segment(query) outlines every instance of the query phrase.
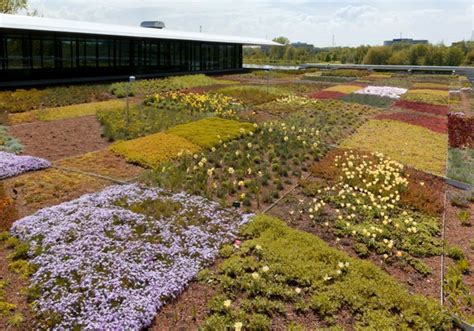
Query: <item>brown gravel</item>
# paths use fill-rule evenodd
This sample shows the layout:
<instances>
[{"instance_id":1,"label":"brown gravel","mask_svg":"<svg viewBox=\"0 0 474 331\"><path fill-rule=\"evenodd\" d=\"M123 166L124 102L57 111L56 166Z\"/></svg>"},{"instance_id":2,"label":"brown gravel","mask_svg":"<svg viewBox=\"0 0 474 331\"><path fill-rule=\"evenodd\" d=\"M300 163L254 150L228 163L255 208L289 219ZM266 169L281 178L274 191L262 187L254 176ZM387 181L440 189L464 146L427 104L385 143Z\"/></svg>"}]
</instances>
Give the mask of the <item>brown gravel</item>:
<instances>
[{"instance_id":1,"label":"brown gravel","mask_svg":"<svg viewBox=\"0 0 474 331\"><path fill-rule=\"evenodd\" d=\"M36 156L44 158L53 161L98 150L103 149L109 145L107 141L101 137L101 129L100 125L94 116L83 117L63 120L50 122L36 122L9 127L10 134L21 141L24 146L24 154Z\"/></svg>"}]
</instances>

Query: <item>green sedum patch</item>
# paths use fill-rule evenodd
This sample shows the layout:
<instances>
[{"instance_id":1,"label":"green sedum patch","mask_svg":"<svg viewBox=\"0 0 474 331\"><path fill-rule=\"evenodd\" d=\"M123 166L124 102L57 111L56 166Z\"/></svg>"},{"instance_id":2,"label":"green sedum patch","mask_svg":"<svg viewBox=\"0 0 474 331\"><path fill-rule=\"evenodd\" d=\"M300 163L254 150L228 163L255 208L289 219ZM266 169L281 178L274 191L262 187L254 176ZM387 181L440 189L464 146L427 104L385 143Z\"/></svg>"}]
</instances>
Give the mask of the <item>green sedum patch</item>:
<instances>
[{"instance_id":1,"label":"green sedum patch","mask_svg":"<svg viewBox=\"0 0 474 331\"><path fill-rule=\"evenodd\" d=\"M276 318L281 322L281 318L295 314L313 315L318 324L310 327L332 326L344 328L340 321L350 315L355 330L366 329L374 330L389 329L446 330L452 327L451 317L435 302L420 295L412 295L401 285L371 263L352 258L346 254L328 246L325 242L311 234L292 229L279 220L265 215L260 215L242 230L242 236L246 239L239 250L237 250L212 273L207 270L201 273L201 279L211 283L217 290L216 296L209 303L210 311L203 326L204 330L229 329L241 326L245 329L269 329Z\"/></svg>"},{"instance_id":2,"label":"green sedum patch","mask_svg":"<svg viewBox=\"0 0 474 331\"><path fill-rule=\"evenodd\" d=\"M222 119L213 117L214 118L208 118L193 122L183 124L170 128L167 132L186 139L194 144L204 148L209 148L237 138L247 133L255 130L253 124L239 121Z\"/></svg>"}]
</instances>

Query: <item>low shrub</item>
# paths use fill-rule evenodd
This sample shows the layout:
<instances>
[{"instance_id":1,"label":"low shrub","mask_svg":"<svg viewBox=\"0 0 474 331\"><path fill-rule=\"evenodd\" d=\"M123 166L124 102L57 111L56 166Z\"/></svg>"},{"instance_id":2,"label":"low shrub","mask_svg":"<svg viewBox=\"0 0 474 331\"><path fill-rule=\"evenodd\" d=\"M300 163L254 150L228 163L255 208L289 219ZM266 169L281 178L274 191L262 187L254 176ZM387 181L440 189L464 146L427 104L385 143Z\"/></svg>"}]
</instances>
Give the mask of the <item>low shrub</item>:
<instances>
[{"instance_id":1,"label":"low shrub","mask_svg":"<svg viewBox=\"0 0 474 331\"><path fill-rule=\"evenodd\" d=\"M400 121L405 123L419 126L430 130L436 132L446 134L448 133L447 125L448 121L446 117L437 117L414 112L396 112L392 113L386 114L381 114L376 117L378 119L383 119Z\"/></svg>"},{"instance_id":2,"label":"low shrub","mask_svg":"<svg viewBox=\"0 0 474 331\"><path fill-rule=\"evenodd\" d=\"M140 165L145 167L154 168L160 165L160 164L177 158L183 154L194 153L199 151L200 147L192 143L186 139L178 136L159 132L154 134L139 138L126 141L120 141L110 146L111 151L123 157L129 162Z\"/></svg>"},{"instance_id":3,"label":"low shrub","mask_svg":"<svg viewBox=\"0 0 474 331\"><path fill-rule=\"evenodd\" d=\"M196 121L185 124L178 125L167 130L166 132L186 139L194 144L204 148L209 148L237 138L243 135L255 130L254 126L250 123L236 121L217 118L209 118Z\"/></svg>"},{"instance_id":4,"label":"low shrub","mask_svg":"<svg viewBox=\"0 0 474 331\"><path fill-rule=\"evenodd\" d=\"M448 153L447 176L449 178L474 185L474 172L471 170L474 169L474 148L465 149L453 148L449 148Z\"/></svg>"},{"instance_id":5,"label":"low shrub","mask_svg":"<svg viewBox=\"0 0 474 331\"><path fill-rule=\"evenodd\" d=\"M441 175L445 174L446 157L447 136L424 128L392 120L375 120L369 121L359 128L357 133L342 142L341 147L350 149L356 148L373 152L380 152L393 159L415 168Z\"/></svg>"},{"instance_id":6,"label":"low shrub","mask_svg":"<svg viewBox=\"0 0 474 331\"><path fill-rule=\"evenodd\" d=\"M449 113L449 108L446 106L428 104L420 102L414 102L403 100L399 100L395 102L393 106L396 107L404 109L408 109L413 110L418 112L427 113L435 115L445 116Z\"/></svg>"},{"instance_id":7,"label":"low shrub","mask_svg":"<svg viewBox=\"0 0 474 331\"><path fill-rule=\"evenodd\" d=\"M87 103L87 102L108 100L112 97L108 92L108 85L74 85L76 86L56 87L50 87L43 89L33 89L27 90L21 89L14 91L6 91L0 92L0 111L5 110L11 113L25 112L30 110L55 107L60 107L75 104Z\"/></svg>"},{"instance_id":8,"label":"low shrub","mask_svg":"<svg viewBox=\"0 0 474 331\"><path fill-rule=\"evenodd\" d=\"M0 125L0 152L8 152L16 154L21 153L23 150L23 146L18 139L15 138L9 135L8 130L8 128Z\"/></svg>"},{"instance_id":9,"label":"low shrub","mask_svg":"<svg viewBox=\"0 0 474 331\"><path fill-rule=\"evenodd\" d=\"M304 78L306 80L321 82L341 83L350 82L356 80L356 77L349 77L329 76L321 76L309 75L305 75Z\"/></svg>"},{"instance_id":10,"label":"low shrub","mask_svg":"<svg viewBox=\"0 0 474 331\"><path fill-rule=\"evenodd\" d=\"M380 108L387 108L391 106L393 102L394 101L390 98L386 97L382 97L374 95L364 94L350 94L340 98L340 100L344 101L345 102L361 104Z\"/></svg>"},{"instance_id":11,"label":"low shrub","mask_svg":"<svg viewBox=\"0 0 474 331\"><path fill-rule=\"evenodd\" d=\"M310 234L290 228L278 219L260 215L242 230L242 236L246 239L240 249L218 266L217 270L205 281L218 291L211 301L204 329L209 330L219 328L249 327L254 324L255 309L261 315L258 319L259 327L268 328L272 321L284 319L289 322L293 319L294 311L310 311L327 324L334 327L343 326L341 316L348 317L355 322L354 328L381 329L389 328L424 329L449 329L452 325L451 318L435 301L419 295L410 295L407 290L391 277L370 263L352 258L346 254L328 246L325 242Z\"/></svg>"},{"instance_id":12,"label":"low shrub","mask_svg":"<svg viewBox=\"0 0 474 331\"><path fill-rule=\"evenodd\" d=\"M356 85L339 85L331 87L330 87L324 90L324 91L331 92L337 92L345 94L350 94L354 92L362 89L363 87Z\"/></svg>"},{"instance_id":13,"label":"low shrub","mask_svg":"<svg viewBox=\"0 0 474 331\"><path fill-rule=\"evenodd\" d=\"M463 113L449 113L448 118L449 146L456 148L474 148L474 116L470 116Z\"/></svg>"}]
</instances>

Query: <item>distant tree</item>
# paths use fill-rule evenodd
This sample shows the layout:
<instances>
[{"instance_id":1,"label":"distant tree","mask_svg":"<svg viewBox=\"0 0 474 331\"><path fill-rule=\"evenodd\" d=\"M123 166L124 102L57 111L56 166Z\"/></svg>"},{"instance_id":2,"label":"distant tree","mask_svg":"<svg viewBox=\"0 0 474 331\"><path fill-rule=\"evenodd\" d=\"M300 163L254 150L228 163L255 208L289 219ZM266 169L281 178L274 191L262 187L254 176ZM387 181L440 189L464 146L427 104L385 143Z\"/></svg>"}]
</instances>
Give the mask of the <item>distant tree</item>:
<instances>
[{"instance_id":1,"label":"distant tree","mask_svg":"<svg viewBox=\"0 0 474 331\"><path fill-rule=\"evenodd\" d=\"M388 61L391 55L391 52L389 47L380 46L376 47L371 47L364 58L363 63L366 64L388 64Z\"/></svg>"},{"instance_id":2,"label":"distant tree","mask_svg":"<svg viewBox=\"0 0 474 331\"><path fill-rule=\"evenodd\" d=\"M474 64L474 50L470 50L466 56L465 60L465 64L471 65Z\"/></svg>"},{"instance_id":3,"label":"distant tree","mask_svg":"<svg viewBox=\"0 0 474 331\"><path fill-rule=\"evenodd\" d=\"M462 64L464 60L465 56L464 53L461 48L455 47L450 47L448 50L446 57L446 65L454 66L458 66Z\"/></svg>"},{"instance_id":4,"label":"distant tree","mask_svg":"<svg viewBox=\"0 0 474 331\"><path fill-rule=\"evenodd\" d=\"M409 63L409 59L408 56L407 51L405 48L404 50L400 50L395 52L393 52L388 61L388 64L393 65L405 65Z\"/></svg>"},{"instance_id":5,"label":"distant tree","mask_svg":"<svg viewBox=\"0 0 474 331\"><path fill-rule=\"evenodd\" d=\"M283 36L279 36L281 37L274 38L273 41L279 43L283 45L288 45L290 44L290 40L287 38Z\"/></svg>"},{"instance_id":6,"label":"distant tree","mask_svg":"<svg viewBox=\"0 0 474 331\"><path fill-rule=\"evenodd\" d=\"M17 13L21 10L23 9L27 9L28 5L28 0L0 0L0 13L13 14Z\"/></svg>"}]
</instances>

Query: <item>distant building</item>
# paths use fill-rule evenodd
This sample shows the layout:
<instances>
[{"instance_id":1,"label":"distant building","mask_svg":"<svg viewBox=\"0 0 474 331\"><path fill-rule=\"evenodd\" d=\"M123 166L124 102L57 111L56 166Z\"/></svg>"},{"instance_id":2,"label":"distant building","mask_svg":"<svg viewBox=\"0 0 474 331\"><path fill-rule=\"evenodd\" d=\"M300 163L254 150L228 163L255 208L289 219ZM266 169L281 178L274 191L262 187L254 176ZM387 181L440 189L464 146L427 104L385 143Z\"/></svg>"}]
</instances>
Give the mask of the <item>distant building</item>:
<instances>
[{"instance_id":1,"label":"distant building","mask_svg":"<svg viewBox=\"0 0 474 331\"><path fill-rule=\"evenodd\" d=\"M409 38L397 38L395 39L384 41L384 46L390 46L397 43L403 43L415 45L416 44L427 44L429 43L428 40L417 40Z\"/></svg>"}]
</instances>

